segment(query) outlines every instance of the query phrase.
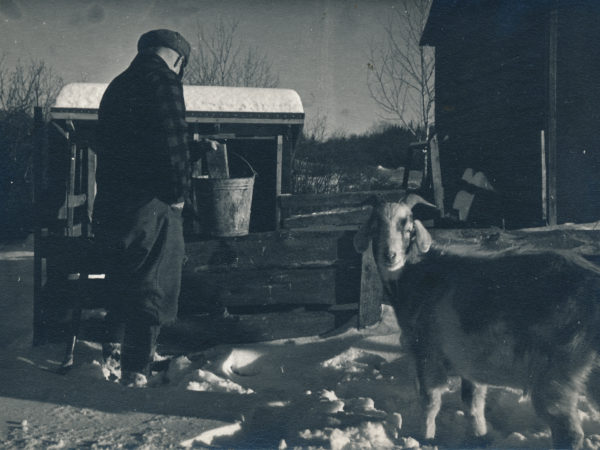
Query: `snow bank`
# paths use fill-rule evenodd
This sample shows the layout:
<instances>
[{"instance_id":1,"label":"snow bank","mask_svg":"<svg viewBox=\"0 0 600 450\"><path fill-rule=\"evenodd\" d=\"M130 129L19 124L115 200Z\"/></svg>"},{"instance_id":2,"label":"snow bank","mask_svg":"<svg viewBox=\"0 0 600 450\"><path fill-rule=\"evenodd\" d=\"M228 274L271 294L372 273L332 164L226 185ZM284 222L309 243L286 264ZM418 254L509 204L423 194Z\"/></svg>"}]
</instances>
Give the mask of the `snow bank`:
<instances>
[{"instance_id":1,"label":"snow bank","mask_svg":"<svg viewBox=\"0 0 600 450\"><path fill-rule=\"evenodd\" d=\"M16 426L6 443L11 444L57 442L64 441L65 447L77 448L85 445L94 433L93 441L111 448L135 433L124 424L116 433L108 425L103 433L81 428L82 406L100 408L111 396L120 395L115 423L125 420L134 410L152 413L139 425L141 437L155 431L154 448L176 439L180 447L265 448L322 448L343 449L394 448L420 448L421 408L415 385L414 361L402 351L399 329L391 308L384 304L382 321L375 326L359 330L352 328L328 337L317 336L240 345L220 345L201 352L171 359L167 372L156 373L150 378L148 387L141 392L104 381L99 361L101 349L97 344L83 342L78 348L77 367L62 378L50 373L58 366L63 350L62 345L36 347L20 352L17 364L46 370L27 371L37 382L27 383L26 387L60 383L79 395L75 403L61 406L68 414L56 415L43 428L33 413L17 417L19 423L25 419L28 426ZM519 401L521 392L490 388L486 409L490 430L489 445L494 448L546 448L551 444L548 428L537 418L529 401ZM437 422L439 443L450 448L464 448L470 437L469 415L460 399L459 384L444 397L444 403ZM585 449L600 447L600 419L582 400L580 409L586 434ZM99 413L95 410L88 426L103 427L96 417ZM179 427L169 428L168 424L175 420L185 422ZM188 422L196 414L206 423ZM177 420L165 415L176 414Z\"/></svg>"},{"instance_id":2,"label":"snow bank","mask_svg":"<svg viewBox=\"0 0 600 450\"><path fill-rule=\"evenodd\" d=\"M304 113L300 97L294 90L286 89L258 88L207 86L193 86L185 85L184 94L187 112L228 112L251 113ZM71 83L64 86L57 97L53 108L69 108L98 110L102 96L108 85L104 83Z\"/></svg>"},{"instance_id":3,"label":"snow bank","mask_svg":"<svg viewBox=\"0 0 600 450\"><path fill-rule=\"evenodd\" d=\"M330 428L313 432L306 430L300 434L302 438L308 440L320 440L327 441L332 450L353 449L376 449L399 448L405 448L394 444L387 435L383 425L380 423L367 422L356 427L350 427L344 430L336 428Z\"/></svg>"}]
</instances>

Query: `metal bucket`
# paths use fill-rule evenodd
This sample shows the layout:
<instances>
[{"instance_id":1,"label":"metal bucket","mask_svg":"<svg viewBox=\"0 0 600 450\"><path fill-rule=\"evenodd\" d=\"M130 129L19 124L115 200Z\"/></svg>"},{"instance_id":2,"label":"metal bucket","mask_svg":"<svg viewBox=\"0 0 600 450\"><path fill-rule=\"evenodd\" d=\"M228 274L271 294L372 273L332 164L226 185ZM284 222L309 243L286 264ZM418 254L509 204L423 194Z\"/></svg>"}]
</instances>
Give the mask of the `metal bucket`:
<instances>
[{"instance_id":1,"label":"metal bucket","mask_svg":"<svg viewBox=\"0 0 600 450\"><path fill-rule=\"evenodd\" d=\"M254 182L256 172L241 156L236 155L244 160L252 172L252 176L248 177L219 179L215 178L193 178L194 206L198 224L198 231L202 234L219 237L228 237L248 235L249 229Z\"/></svg>"}]
</instances>

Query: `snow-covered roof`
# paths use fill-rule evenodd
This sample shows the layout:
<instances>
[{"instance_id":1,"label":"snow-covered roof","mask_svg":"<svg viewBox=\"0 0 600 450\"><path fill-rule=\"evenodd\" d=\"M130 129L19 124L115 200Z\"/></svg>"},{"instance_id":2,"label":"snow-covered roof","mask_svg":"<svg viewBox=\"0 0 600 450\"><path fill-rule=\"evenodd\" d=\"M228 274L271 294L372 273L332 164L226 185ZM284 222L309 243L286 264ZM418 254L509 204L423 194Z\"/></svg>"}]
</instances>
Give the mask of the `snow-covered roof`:
<instances>
[{"instance_id":1,"label":"snow-covered roof","mask_svg":"<svg viewBox=\"0 0 600 450\"><path fill-rule=\"evenodd\" d=\"M304 113L299 95L294 90L286 89L234 87L208 86L197 86L185 85L184 90L184 96L187 110L191 112L195 111L208 112L239 112L262 113ZM107 87L106 83L71 83L63 87L56 100L54 108L98 109L102 95Z\"/></svg>"},{"instance_id":2,"label":"snow-covered roof","mask_svg":"<svg viewBox=\"0 0 600 450\"><path fill-rule=\"evenodd\" d=\"M185 85L184 90L184 96L188 115L194 115L194 113L223 113L255 115L273 114L303 116L304 112L301 100L296 91L289 89L259 88L208 86L197 86ZM96 114L103 94L108 85L104 83L71 83L64 86L60 92L52 109L53 116L62 118L66 111Z\"/></svg>"}]
</instances>

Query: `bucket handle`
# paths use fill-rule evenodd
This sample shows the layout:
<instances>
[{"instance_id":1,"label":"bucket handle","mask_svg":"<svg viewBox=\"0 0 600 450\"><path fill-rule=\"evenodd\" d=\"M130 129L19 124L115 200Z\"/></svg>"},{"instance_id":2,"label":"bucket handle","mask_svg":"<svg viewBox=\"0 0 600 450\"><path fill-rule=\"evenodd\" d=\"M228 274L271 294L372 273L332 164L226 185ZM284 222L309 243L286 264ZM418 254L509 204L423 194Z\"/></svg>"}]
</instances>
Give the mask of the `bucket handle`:
<instances>
[{"instance_id":1,"label":"bucket handle","mask_svg":"<svg viewBox=\"0 0 600 450\"><path fill-rule=\"evenodd\" d=\"M258 176L258 174L249 162L244 157L237 153L232 151L230 153L236 156L246 163L246 164L250 169L252 172L254 177Z\"/></svg>"}]
</instances>

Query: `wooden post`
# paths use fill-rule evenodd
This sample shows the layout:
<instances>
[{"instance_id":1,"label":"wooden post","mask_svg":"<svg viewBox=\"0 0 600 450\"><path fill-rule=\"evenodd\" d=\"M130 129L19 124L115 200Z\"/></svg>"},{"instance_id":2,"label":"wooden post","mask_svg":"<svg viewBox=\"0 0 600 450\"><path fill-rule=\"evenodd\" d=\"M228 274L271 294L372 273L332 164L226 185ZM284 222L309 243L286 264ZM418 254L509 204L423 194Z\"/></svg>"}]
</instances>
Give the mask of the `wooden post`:
<instances>
[{"instance_id":1,"label":"wooden post","mask_svg":"<svg viewBox=\"0 0 600 450\"><path fill-rule=\"evenodd\" d=\"M358 328L363 328L377 323L381 317L381 306L383 295L383 289L372 251L372 244L370 244L368 249L362 255L362 261L358 323Z\"/></svg>"},{"instance_id":2,"label":"wooden post","mask_svg":"<svg viewBox=\"0 0 600 450\"><path fill-rule=\"evenodd\" d=\"M33 345L39 345L44 343L42 320L43 320L41 295L42 291L42 265L41 244L42 218L39 203L41 201L42 179L43 168L42 165L44 153L44 125L43 112L41 107L34 107L34 134L35 138L34 145L33 163L34 185L33 199L34 219L34 257L33 261L34 265L33 270L34 279L33 292Z\"/></svg>"},{"instance_id":3,"label":"wooden post","mask_svg":"<svg viewBox=\"0 0 600 450\"><path fill-rule=\"evenodd\" d=\"M66 125L69 130L66 134L70 150L70 161L69 172L67 180L66 199L65 203L67 226L65 235L70 237L74 236L74 209L73 200L75 196L76 168L77 170L77 145L74 140L73 135L74 129L74 125L71 120L66 121Z\"/></svg>"},{"instance_id":4,"label":"wooden post","mask_svg":"<svg viewBox=\"0 0 600 450\"><path fill-rule=\"evenodd\" d=\"M558 25L558 13L556 8L550 12L549 25L549 52L548 57L549 83L548 102L549 106L548 117L548 198L549 202L548 209L548 221L549 225L557 225L557 57Z\"/></svg>"},{"instance_id":5,"label":"wooden post","mask_svg":"<svg viewBox=\"0 0 600 450\"><path fill-rule=\"evenodd\" d=\"M434 135L430 142L429 149L430 150L432 178L434 195L434 201L440 212L440 217L445 217L444 208L444 191L442 181L441 168L440 161L439 144L437 139L437 135Z\"/></svg>"},{"instance_id":6,"label":"wooden post","mask_svg":"<svg viewBox=\"0 0 600 450\"><path fill-rule=\"evenodd\" d=\"M75 186L75 180L77 147L75 143L71 141L70 146L70 162L69 177L67 181L66 211L67 215L67 226L66 235L70 237L74 235L74 208L72 204L72 199L74 198Z\"/></svg>"},{"instance_id":7,"label":"wooden post","mask_svg":"<svg viewBox=\"0 0 600 450\"><path fill-rule=\"evenodd\" d=\"M546 154L545 131L541 129L540 135L541 157L541 191L542 213L542 219L546 224L548 221L548 212L547 189L547 173Z\"/></svg>"},{"instance_id":8,"label":"wooden post","mask_svg":"<svg viewBox=\"0 0 600 450\"><path fill-rule=\"evenodd\" d=\"M282 193L282 174L283 152L283 136L278 134L276 142L277 147L276 150L276 171L275 200L275 230L279 230L281 227L281 207L279 199Z\"/></svg>"},{"instance_id":9,"label":"wooden post","mask_svg":"<svg viewBox=\"0 0 600 450\"><path fill-rule=\"evenodd\" d=\"M292 160L293 146L291 126L287 126L286 134L283 137L282 171L282 185L281 190L283 194L287 194L291 193L291 178Z\"/></svg>"},{"instance_id":10,"label":"wooden post","mask_svg":"<svg viewBox=\"0 0 600 450\"><path fill-rule=\"evenodd\" d=\"M93 234L92 223L93 208L95 199L96 191L96 167L97 163L96 154L91 148L86 149L87 171L87 186L86 190L87 196L87 210L89 226L88 225L87 235L89 238Z\"/></svg>"}]
</instances>

